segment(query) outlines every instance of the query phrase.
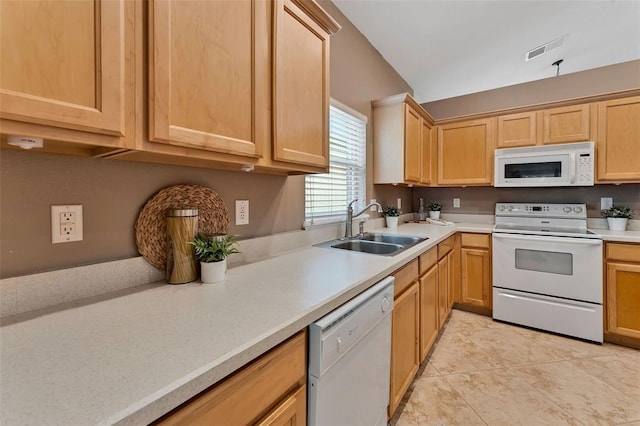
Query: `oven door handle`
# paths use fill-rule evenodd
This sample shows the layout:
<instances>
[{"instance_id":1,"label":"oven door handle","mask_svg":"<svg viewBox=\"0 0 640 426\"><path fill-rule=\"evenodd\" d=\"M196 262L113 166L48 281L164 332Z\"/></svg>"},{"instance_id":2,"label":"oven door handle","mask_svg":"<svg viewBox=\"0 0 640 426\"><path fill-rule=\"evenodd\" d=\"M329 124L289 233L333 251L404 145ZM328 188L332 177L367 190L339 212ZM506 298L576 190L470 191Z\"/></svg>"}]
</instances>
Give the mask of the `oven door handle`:
<instances>
[{"instance_id":1,"label":"oven door handle","mask_svg":"<svg viewBox=\"0 0 640 426\"><path fill-rule=\"evenodd\" d=\"M534 235L512 234L497 233L493 233L493 237L499 239L507 239L525 241L529 240L530 241L551 242L556 243L583 245L591 245L593 246L602 245L602 240L600 239L577 238L569 237L567 238L563 237L550 237ZM563 238L560 242L559 238Z\"/></svg>"}]
</instances>

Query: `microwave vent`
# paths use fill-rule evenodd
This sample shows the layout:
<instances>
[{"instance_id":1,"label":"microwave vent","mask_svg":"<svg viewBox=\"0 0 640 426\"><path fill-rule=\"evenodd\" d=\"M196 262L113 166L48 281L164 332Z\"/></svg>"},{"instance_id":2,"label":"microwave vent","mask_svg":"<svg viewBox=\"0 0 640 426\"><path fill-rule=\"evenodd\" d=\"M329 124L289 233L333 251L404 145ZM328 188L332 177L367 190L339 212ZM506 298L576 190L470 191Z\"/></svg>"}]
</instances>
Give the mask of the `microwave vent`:
<instances>
[{"instance_id":1,"label":"microwave vent","mask_svg":"<svg viewBox=\"0 0 640 426\"><path fill-rule=\"evenodd\" d=\"M541 46L535 48L527 52L526 55L525 61L528 61L544 54L552 50L562 46L565 42L569 34L567 34L559 38L553 40Z\"/></svg>"}]
</instances>

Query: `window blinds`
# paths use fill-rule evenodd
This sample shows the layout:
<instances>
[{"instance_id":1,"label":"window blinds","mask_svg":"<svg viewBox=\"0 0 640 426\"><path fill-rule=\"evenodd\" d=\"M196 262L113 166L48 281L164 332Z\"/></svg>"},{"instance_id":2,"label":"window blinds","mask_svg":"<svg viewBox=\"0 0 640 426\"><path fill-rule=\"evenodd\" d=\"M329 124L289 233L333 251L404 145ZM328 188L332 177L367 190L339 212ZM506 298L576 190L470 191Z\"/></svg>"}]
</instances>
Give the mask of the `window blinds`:
<instances>
[{"instance_id":1,"label":"window blinds","mask_svg":"<svg viewBox=\"0 0 640 426\"><path fill-rule=\"evenodd\" d=\"M330 173L305 176L305 226L321 223L337 222L344 219L348 202L358 199L353 210L361 209L366 204L366 121L331 104L329 120L330 164Z\"/></svg>"}]
</instances>

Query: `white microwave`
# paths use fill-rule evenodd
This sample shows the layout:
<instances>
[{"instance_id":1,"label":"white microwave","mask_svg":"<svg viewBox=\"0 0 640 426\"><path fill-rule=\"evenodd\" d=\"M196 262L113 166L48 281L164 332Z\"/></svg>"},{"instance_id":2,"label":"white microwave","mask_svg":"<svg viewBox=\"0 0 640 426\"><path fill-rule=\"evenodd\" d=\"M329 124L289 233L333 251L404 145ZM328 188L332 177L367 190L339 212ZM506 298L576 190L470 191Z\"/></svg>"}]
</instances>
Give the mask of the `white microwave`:
<instances>
[{"instance_id":1,"label":"white microwave","mask_svg":"<svg viewBox=\"0 0 640 426\"><path fill-rule=\"evenodd\" d=\"M533 187L568 186L593 186L595 162L594 153L594 142L581 142L543 146L499 149L495 150L494 165L494 187Z\"/></svg>"}]
</instances>

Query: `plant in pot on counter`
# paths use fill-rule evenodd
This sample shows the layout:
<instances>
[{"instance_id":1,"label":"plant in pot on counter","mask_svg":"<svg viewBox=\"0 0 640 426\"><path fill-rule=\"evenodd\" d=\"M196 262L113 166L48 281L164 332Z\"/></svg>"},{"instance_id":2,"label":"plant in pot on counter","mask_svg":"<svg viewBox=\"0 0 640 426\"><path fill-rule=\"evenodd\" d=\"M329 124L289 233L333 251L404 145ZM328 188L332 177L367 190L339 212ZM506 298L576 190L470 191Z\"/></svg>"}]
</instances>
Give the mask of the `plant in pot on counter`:
<instances>
[{"instance_id":1,"label":"plant in pot on counter","mask_svg":"<svg viewBox=\"0 0 640 426\"><path fill-rule=\"evenodd\" d=\"M387 206L389 207L384 208L384 212L386 223L387 228L393 229L397 228L399 216L403 213L396 207L392 206Z\"/></svg>"},{"instance_id":2,"label":"plant in pot on counter","mask_svg":"<svg viewBox=\"0 0 640 426\"><path fill-rule=\"evenodd\" d=\"M609 230L625 230L627 225L628 220L634 213L629 207L619 206L613 206L608 209L602 210L602 216L606 218L609 226Z\"/></svg>"},{"instance_id":3,"label":"plant in pot on counter","mask_svg":"<svg viewBox=\"0 0 640 426\"><path fill-rule=\"evenodd\" d=\"M433 202L428 204L427 209L429 212L429 217L432 219L439 219L440 217L440 213L442 209L442 205L438 203L433 203Z\"/></svg>"},{"instance_id":4,"label":"plant in pot on counter","mask_svg":"<svg viewBox=\"0 0 640 426\"><path fill-rule=\"evenodd\" d=\"M195 248L195 253L201 265L201 279L202 283L214 283L224 280L225 275L227 268L227 257L232 254L241 253L236 247L235 235L209 235L199 232L191 243Z\"/></svg>"}]
</instances>

